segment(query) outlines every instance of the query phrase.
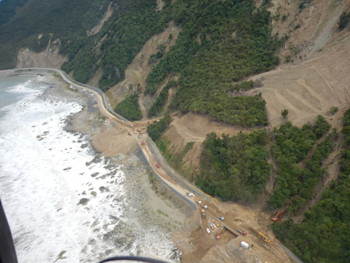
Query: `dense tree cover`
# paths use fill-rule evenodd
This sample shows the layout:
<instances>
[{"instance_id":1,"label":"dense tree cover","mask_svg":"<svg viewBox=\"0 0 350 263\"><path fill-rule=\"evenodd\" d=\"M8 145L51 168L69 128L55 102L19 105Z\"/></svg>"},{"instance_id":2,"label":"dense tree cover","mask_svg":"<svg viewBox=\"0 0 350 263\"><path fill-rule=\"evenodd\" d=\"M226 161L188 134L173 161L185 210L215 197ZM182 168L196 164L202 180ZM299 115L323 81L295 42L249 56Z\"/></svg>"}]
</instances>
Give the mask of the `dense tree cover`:
<instances>
[{"instance_id":1,"label":"dense tree cover","mask_svg":"<svg viewBox=\"0 0 350 263\"><path fill-rule=\"evenodd\" d=\"M103 74L99 82L99 87L104 91L118 82L124 79L124 72L126 68L132 61L134 57L148 39L153 35L163 30L167 23L166 17L161 13L155 13L156 7L156 1L152 0L119 0L118 6L113 15L98 34L89 38L88 41L80 38L73 39L75 41L66 41L62 52L71 58L62 68L68 72L73 71L74 77L85 83L99 66L103 69Z\"/></svg>"},{"instance_id":2,"label":"dense tree cover","mask_svg":"<svg viewBox=\"0 0 350 263\"><path fill-rule=\"evenodd\" d=\"M152 125L151 123L147 128L147 131L149 135L152 139L153 141L158 142L162 135L166 130L169 126L169 125L172 120L172 119L168 112L159 122L155 121Z\"/></svg>"},{"instance_id":3,"label":"dense tree cover","mask_svg":"<svg viewBox=\"0 0 350 263\"><path fill-rule=\"evenodd\" d=\"M265 104L267 103L262 99L260 94L255 96L245 96L231 97L224 93L217 92L213 94L201 94L199 98L194 99L191 105L184 105L184 107L189 106L188 110L193 111L198 113L207 114L212 118L236 125L252 127L252 126L267 125L268 122Z\"/></svg>"},{"instance_id":4,"label":"dense tree cover","mask_svg":"<svg viewBox=\"0 0 350 263\"><path fill-rule=\"evenodd\" d=\"M157 2L153 0L134 0L132 1L126 0L122 2L119 12L114 21L111 21L111 26L108 27L107 38L100 47L103 54L102 59L103 75L99 83L102 88L108 88L124 78L124 72L128 64L132 62L133 58L137 54L144 44L151 36L164 30L169 18L163 15L167 8L166 5L164 11L156 13ZM121 3L117 2L119 6Z\"/></svg>"},{"instance_id":5,"label":"dense tree cover","mask_svg":"<svg viewBox=\"0 0 350 263\"><path fill-rule=\"evenodd\" d=\"M147 93L154 94L165 77L172 73L180 75L180 88L176 95L172 104L173 108L179 109L184 112L191 111L208 114L214 118L230 123L246 126L263 125L267 123L266 117L265 104L260 98L235 97L228 94L237 81L248 75L270 69L278 63L278 58L273 55L276 48L276 40L270 36L270 14L263 7L256 11L254 1L222 1L202 0L182 1L178 0L172 7L173 20L182 26L182 31L178 38L176 45L159 62L147 78ZM211 107L210 102L225 105L222 107ZM241 114L245 114L245 118L240 118Z\"/></svg>"},{"instance_id":6,"label":"dense tree cover","mask_svg":"<svg viewBox=\"0 0 350 263\"><path fill-rule=\"evenodd\" d=\"M174 81L169 81L167 84L160 93L156 100L157 101L153 104L148 113L148 117L151 117L159 115L162 111L167 101L168 97L168 93L170 88L178 86L176 85L178 84Z\"/></svg>"},{"instance_id":7,"label":"dense tree cover","mask_svg":"<svg viewBox=\"0 0 350 263\"><path fill-rule=\"evenodd\" d=\"M340 17L339 23L338 26L339 29L342 30L347 27L348 23L349 25L350 17L350 12L343 12L341 16Z\"/></svg>"},{"instance_id":8,"label":"dense tree cover","mask_svg":"<svg viewBox=\"0 0 350 263\"><path fill-rule=\"evenodd\" d=\"M115 111L123 116L128 119L132 121L139 120L142 118L142 113L140 109L140 107L138 103L138 99L139 95L138 94L135 94L128 96L126 99L121 102L116 106Z\"/></svg>"},{"instance_id":9,"label":"dense tree cover","mask_svg":"<svg viewBox=\"0 0 350 263\"><path fill-rule=\"evenodd\" d=\"M57 1L37 0L31 0L21 7L17 6L16 13L7 23L0 26L0 68L7 68L14 67L16 62L16 53L18 49L24 46L28 46L35 51L40 51L45 47L49 39L56 39L58 38L75 46L76 38L82 38L86 40L86 31L90 30L98 21L104 13L110 1L104 0L96 1L74 0L76 1L64 0ZM0 13L2 18L4 10L0 7ZM8 2L15 2L20 4L24 1L5 1ZM41 38L38 37L42 34Z\"/></svg>"},{"instance_id":10,"label":"dense tree cover","mask_svg":"<svg viewBox=\"0 0 350 263\"><path fill-rule=\"evenodd\" d=\"M289 122L274 130L275 142L273 146L273 151L278 163L279 168L276 187L273 194L268 201L271 207L275 208L283 206L290 206L290 210L295 212L310 198L313 188L317 182L321 179L325 172L321 169L321 165L324 158L328 156L332 148L332 141L334 133L329 136L324 142L318 144L316 151L308 162L306 162L305 169L301 168L298 163L305 159L308 153L314 145L317 139L321 138L323 134L329 130L330 126L322 116L318 116L316 123L313 125L304 125L301 129L292 126Z\"/></svg>"},{"instance_id":11,"label":"dense tree cover","mask_svg":"<svg viewBox=\"0 0 350 263\"><path fill-rule=\"evenodd\" d=\"M267 133L263 129L258 131L254 131L249 134L240 133L236 136L230 137L224 134L221 139L217 137L215 133L208 134L203 146L203 150L201 156L201 170L196 182L199 187L209 194L220 197L224 200L253 200L257 199L265 185L268 176L269 166L267 162L268 154L266 146L269 139Z\"/></svg>"},{"instance_id":12,"label":"dense tree cover","mask_svg":"<svg viewBox=\"0 0 350 263\"><path fill-rule=\"evenodd\" d=\"M170 74L176 74L180 77L179 88L171 107L185 112L192 111L208 114L212 117L230 123L245 126L266 125L267 121L264 101L258 96L249 98L237 96L231 92L237 88L236 82L249 75L270 69L278 63L278 58L274 54L277 41L270 34L270 14L266 11L265 4L257 10L253 0L189 0L165 1L165 6L161 11L157 11L157 0L113 0L116 5L112 16L98 34L90 36L86 34L98 21L104 13L110 1L105 0L95 1L70 1L66 0L56 1L32 0L29 4L22 7L12 22L1 28L0 67L15 65L15 53L23 44L37 51L42 50L50 40L59 38L62 43L60 52L68 57L68 61L62 66L63 70L72 74L78 81L87 82L100 67L103 71L99 84L101 90L106 90L124 78L124 71L145 43L151 36L164 30L169 21L173 20L182 30L175 44L167 54L161 44L157 53L148 62L155 67L148 77L146 92L154 96L162 82ZM156 114L161 107L157 104L151 115ZM217 107L208 102L212 101L225 107ZM43 34L40 39L38 34ZM164 95L160 100L164 100Z\"/></svg>"},{"instance_id":13,"label":"dense tree cover","mask_svg":"<svg viewBox=\"0 0 350 263\"><path fill-rule=\"evenodd\" d=\"M229 85L229 90L232 92L246 91L251 89L260 85L261 84L257 82L253 82L252 80L248 81L243 81L239 83L232 86L233 85Z\"/></svg>"},{"instance_id":14,"label":"dense tree cover","mask_svg":"<svg viewBox=\"0 0 350 263\"><path fill-rule=\"evenodd\" d=\"M326 189L317 205L305 213L305 219L298 224L294 224L293 220L286 221L281 224L274 224L273 228L278 238L297 254L306 262L327 262L344 263L349 261L350 255L350 161L350 135L348 131L350 130L350 109L344 114L344 121L343 132L346 138L344 145L344 149L342 152L342 158L340 162L340 173L337 180L330 183L329 187Z\"/></svg>"},{"instance_id":15,"label":"dense tree cover","mask_svg":"<svg viewBox=\"0 0 350 263\"><path fill-rule=\"evenodd\" d=\"M18 8L24 5L28 0L15 0L17 1L9 0L2 0L0 3L0 26L1 26L7 22L14 16L16 12L16 8Z\"/></svg>"}]
</instances>

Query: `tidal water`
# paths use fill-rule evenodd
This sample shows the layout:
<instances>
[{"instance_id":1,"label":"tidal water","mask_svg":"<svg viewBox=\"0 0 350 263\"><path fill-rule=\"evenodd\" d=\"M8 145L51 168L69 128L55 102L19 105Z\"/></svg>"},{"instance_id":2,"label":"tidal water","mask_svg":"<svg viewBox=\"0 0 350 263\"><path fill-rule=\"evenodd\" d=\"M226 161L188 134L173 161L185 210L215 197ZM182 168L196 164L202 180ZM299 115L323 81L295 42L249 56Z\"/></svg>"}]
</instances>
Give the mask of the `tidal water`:
<instances>
[{"instance_id":1,"label":"tidal water","mask_svg":"<svg viewBox=\"0 0 350 263\"><path fill-rule=\"evenodd\" d=\"M97 157L85 134L68 132L64 129L69 116L80 111L82 107L78 100L55 97L43 96L44 91L50 88L50 83L47 83L44 76L32 75L34 76L0 76L0 194L13 236L19 263L61 262L94 262L110 256L119 255L135 255L168 257L174 249L174 244L166 238L161 230L154 229L150 230L142 227L142 222L136 222L134 218L129 218L125 212L129 198L125 189L125 174L120 165L112 164L110 160L103 157Z\"/></svg>"}]
</instances>

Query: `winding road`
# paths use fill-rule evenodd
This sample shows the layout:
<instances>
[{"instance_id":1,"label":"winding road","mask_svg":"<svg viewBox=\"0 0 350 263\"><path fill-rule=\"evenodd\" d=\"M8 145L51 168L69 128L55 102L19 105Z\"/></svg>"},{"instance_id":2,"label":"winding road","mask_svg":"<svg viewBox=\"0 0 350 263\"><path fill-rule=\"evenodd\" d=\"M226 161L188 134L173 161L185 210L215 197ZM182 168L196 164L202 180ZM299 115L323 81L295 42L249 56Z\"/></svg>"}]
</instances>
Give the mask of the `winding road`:
<instances>
[{"instance_id":1,"label":"winding road","mask_svg":"<svg viewBox=\"0 0 350 263\"><path fill-rule=\"evenodd\" d=\"M147 134L148 133L138 133L132 122L131 122L115 112L110 105L104 93L99 89L95 87L77 82L64 72L61 70L53 68L22 68L20 69L13 69L0 71L0 76L5 75L20 74L24 72L31 72L39 74L42 72L55 73L59 74L64 81L65 81L82 92L92 92L96 97L101 113L110 118L118 122L128 130L129 134L135 138L144 156L154 173L162 182L179 196L195 210L200 210L203 208L197 201L203 201L207 203L209 207L206 213L213 218L224 216L220 211L225 211L219 207L219 203L213 198L203 192L176 172L167 162ZM294 262L303 263L290 250L278 242L277 241L277 246L271 247L271 250L278 247L283 249ZM238 236L239 234L234 232L239 226L234 222L225 221L221 223L225 228L233 230L234 235ZM200 220L203 229L205 232L204 220ZM194 193L195 197L189 196L189 193ZM157 162L161 167L157 167ZM146 126L147 122L144 123Z\"/></svg>"}]
</instances>

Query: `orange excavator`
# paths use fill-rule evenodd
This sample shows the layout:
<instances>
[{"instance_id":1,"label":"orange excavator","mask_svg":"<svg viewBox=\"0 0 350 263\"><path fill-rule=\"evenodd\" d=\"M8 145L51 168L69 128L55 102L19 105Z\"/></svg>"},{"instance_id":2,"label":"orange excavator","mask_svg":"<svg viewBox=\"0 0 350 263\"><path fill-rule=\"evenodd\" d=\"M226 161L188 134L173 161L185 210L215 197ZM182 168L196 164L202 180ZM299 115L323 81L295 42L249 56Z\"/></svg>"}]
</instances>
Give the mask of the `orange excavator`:
<instances>
[{"instance_id":1,"label":"orange excavator","mask_svg":"<svg viewBox=\"0 0 350 263\"><path fill-rule=\"evenodd\" d=\"M279 211L272 219L273 221L277 221L279 216L283 213L283 211Z\"/></svg>"}]
</instances>

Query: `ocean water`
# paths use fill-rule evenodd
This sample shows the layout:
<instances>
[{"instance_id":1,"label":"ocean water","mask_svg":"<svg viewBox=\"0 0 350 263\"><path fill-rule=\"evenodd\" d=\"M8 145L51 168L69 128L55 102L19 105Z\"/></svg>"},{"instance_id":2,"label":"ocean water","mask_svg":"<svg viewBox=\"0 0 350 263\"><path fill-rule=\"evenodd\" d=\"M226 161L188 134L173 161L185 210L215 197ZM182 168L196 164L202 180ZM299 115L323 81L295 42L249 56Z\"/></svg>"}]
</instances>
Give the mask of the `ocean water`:
<instances>
[{"instance_id":1,"label":"ocean water","mask_svg":"<svg viewBox=\"0 0 350 263\"><path fill-rule=\"evenodd\" d=\"M95 262L109 256L120 255L135 255L169 257L174 249L174 245L160 229L144 229L141 222L134 218L128 218L126 211L128 204L125 188L125 174L120 165L113 165L109 159L97 157L85 135L80 133L72 133L65 131L67 117L83 109L77 100L43 96L44 91L50 87L43 76L31 76L0 77L0 195L13 235L19 263L58 262Z\"/></svg>"}]
</instances>

